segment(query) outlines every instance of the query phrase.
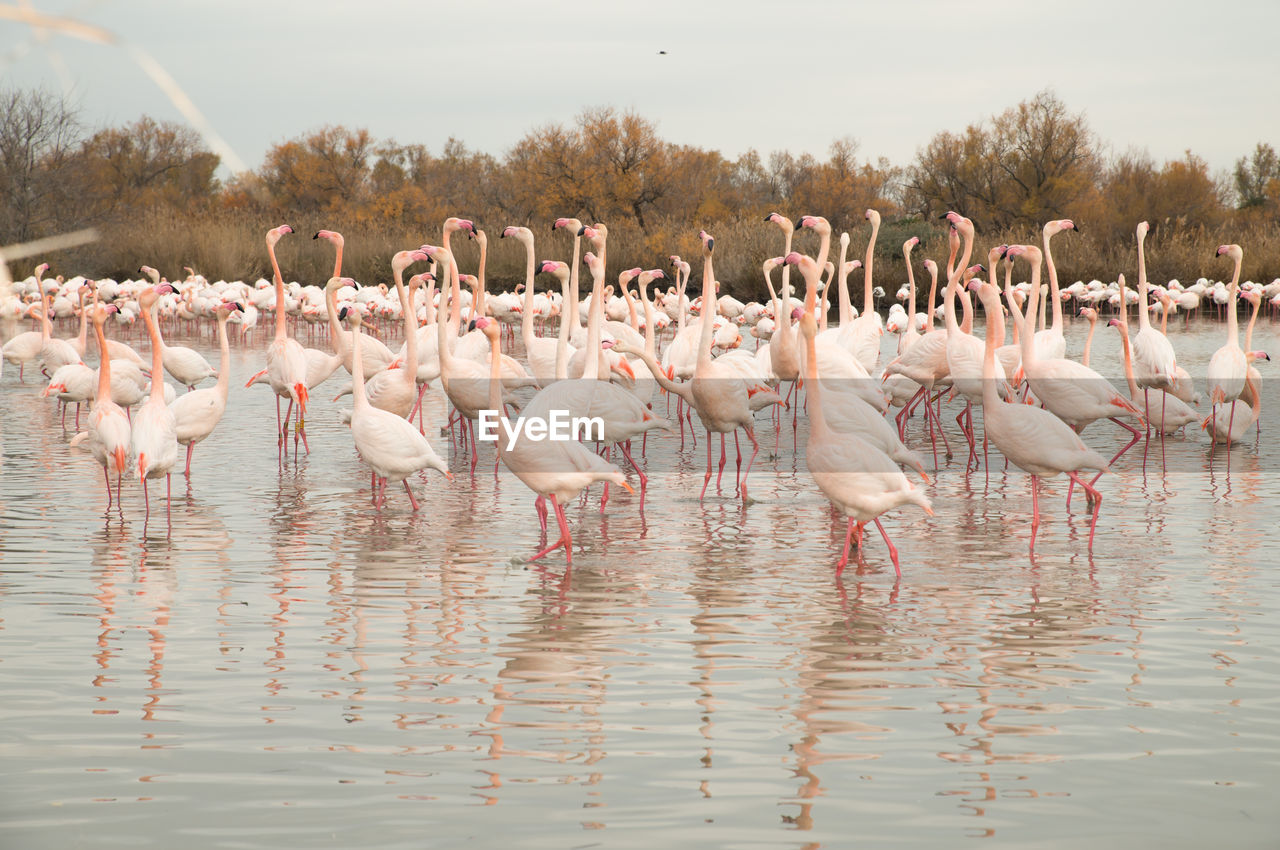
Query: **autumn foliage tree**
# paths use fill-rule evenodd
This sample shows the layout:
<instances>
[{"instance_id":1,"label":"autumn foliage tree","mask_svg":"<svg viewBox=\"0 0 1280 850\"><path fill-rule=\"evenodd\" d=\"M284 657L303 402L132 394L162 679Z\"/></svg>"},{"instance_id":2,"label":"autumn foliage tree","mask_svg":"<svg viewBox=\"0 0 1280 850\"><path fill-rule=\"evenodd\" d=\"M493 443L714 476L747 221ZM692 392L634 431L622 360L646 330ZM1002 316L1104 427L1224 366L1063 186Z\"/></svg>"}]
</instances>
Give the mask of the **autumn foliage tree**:
<instances>
[{"instance_id":1,"label":"autumn foliage tree","mask_svg":"<svg viewBox=\"0 0 1280 850\"><path fill-rule=\"evenodd\" d=\"M925 215L952 208L991 228L1006 228L1071 215L1093 192L1102 167L1097 141L1082 114L1072 114L1051 91L1043 91L988 121L968 126L963 134L938 133L920 153L905 177L910 206Z\"/></svg>"},{"instance_id":2,"label":"autumn foliage tree","mask_svg":"<svg viewBox=\"0 0 1280 850\"><path fill-rule=\"evenodd\" d=\"M98 131L85 141L79 154L83 161L87 185L93 187L99 214L108 213L118 204L140 207L163 207L178 208L193 204L205 204L212 200L218 188L215 172L220 159L207 149L197 133L189 128L169 122L161 123L145 116L131 124Z\"/></svg>"}]
</instances>

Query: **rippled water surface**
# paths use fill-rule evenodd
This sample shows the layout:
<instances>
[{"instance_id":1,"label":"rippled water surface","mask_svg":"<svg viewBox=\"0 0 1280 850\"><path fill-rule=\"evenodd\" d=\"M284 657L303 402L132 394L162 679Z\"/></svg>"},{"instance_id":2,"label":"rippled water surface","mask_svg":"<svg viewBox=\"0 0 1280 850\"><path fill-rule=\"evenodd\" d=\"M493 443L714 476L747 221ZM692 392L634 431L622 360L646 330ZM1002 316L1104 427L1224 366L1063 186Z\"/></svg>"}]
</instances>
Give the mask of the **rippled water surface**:
<instances>
[{"instance_id":1,"label":"rippled water surface","mask_svg":"<svg viewBox=\"0 0 1280 850\"><path fill-rule=\"evenodd\" d=\"M436 474L417 480L424 510L414 515L400 489L381 513L369 507L368 476L337 416L336 378L313 393L309 457L278 463L270 391L242 383L264 363L262 343L233 350L232 399L220 429L197 450L190 482L175 475L171 524L153 482L151 520L144 524L140 486L126 483L123 514L107 511L100 466L67 445L75 430L9 365L0 380L0 847L497 847L802 847L999 845L1025 847L1274 847L1280 835L1280 618L1276 393L1267 385L1261 438L1212 454L1198 429L1166 444L1166 467L1136 450L1099 484L1105 500L1092 557L1082 501L1066 513L1062 479L1046 483L1036 557L1028 556L1028 479L1001 466L965 477L963 455L943 465L929 488L937 516L906 509L885 518L904 566L900 584L876 533L839 581L832 574L844 533L803 466L804 434L785 426L752 475L752 502L744 508L727 484L699 505L704 450L668 437L648 441L649 501L614 492L602 516L596 487L570 510L576 548L570 572L557 552L541 567L522 562L542 544L529 490L504 472L495 478L489 446L473 478L455 453L452 485ZM1171 330L1182 362L1205 361L1222 340L1218 324ZM1092 426L1085 438L1099 449L1118 447L1117 429ZM1094 357L1114 362L1115 333L1100 328ZM438 389L427 396L437 426L445 408ZM1254 344L1280 351L1269 327ZM217 362L212 343L186 339ZM762 443L776 439L760 414Z\"/></svg>"}]
</instances>

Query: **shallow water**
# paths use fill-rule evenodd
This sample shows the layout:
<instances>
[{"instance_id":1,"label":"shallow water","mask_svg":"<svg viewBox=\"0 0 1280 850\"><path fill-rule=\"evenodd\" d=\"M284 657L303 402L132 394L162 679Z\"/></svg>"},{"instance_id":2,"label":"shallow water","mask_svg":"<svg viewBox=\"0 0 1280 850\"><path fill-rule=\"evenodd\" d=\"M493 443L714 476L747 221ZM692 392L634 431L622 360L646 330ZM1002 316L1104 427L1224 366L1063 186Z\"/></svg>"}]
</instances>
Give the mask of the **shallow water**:
<instances>
[{"instance_id":1,"label":"shallow water","mask_svg":"<svg viewBox=\"0 0 1280 850\"><path fill-rule=\"evenodd\" d=\"M783 426L776 456L760 456L745 509L726 485L698 504L705 453L670 436L648 441L650 492L643 515L634 496L614 491L602 516L596 489L569 510L576 540L572 571L557 552L541 567L523 562L541 543L528 489L504 472L495 479L489 446L473 479L455 452L451 485L434 472L417 482L424 509L415 515L399 489L380 513L368 505L368 476L335 412L336 377L314 393L309 456L278 463L269 390L242 384L264 361L261 344L233 350L232 399L219 430L196 450L190 483L175 475L171 523L154 482L151 520L144 523L139 485L125 484L123 513L106 513L101 470L89 455L71 451L53 405L6 365L0 384L0 719L0 847L106 846L223 848L492 846L508 834L525 847L738 847L955 846L970 838L1018 848L1274 846L1280 827L1273 783L1280 767L1280 584L1277 580L1275 394L1265 381L1262 437L1213 454L1197 428L1167 442L1166 464L1130 454L1099 485L1105 499L1092 556L1083 502L1065 512L1063 479L1046 483L1035 558L1028 555L1028 480L1015 470L965 475L963 454L944 464L929 489L937 516L906 508L885 518L905 573L899 584L876 532L839 581L832 574L844 533L804 469L803 436ZM1182 362L1204 362L1222 340L1218 324L1171 330ZM1099 328L1094 358L1114 363L1115 332ZM1117 430L1092 427L1085 440L1114 452ZM428 413L440 424L445 402L431 392ZM1265 326L1254 347L1280 349ZM208 338L184 340L217 360ZM762 444L775 439L762 412Z\"/></svg>"}]
</instances>

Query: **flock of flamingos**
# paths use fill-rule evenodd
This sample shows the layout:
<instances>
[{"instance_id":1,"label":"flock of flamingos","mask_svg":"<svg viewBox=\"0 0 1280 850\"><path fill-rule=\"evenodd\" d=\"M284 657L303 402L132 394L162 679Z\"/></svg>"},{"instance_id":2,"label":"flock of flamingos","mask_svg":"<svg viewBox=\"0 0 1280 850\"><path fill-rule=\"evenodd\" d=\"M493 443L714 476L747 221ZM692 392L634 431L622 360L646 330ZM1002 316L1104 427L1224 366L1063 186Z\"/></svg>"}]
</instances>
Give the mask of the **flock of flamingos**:
<instances>
[{"instance_id":1,"label":"flock of flamingos","mask_svg":"<svg viewBox=\"0 0 1280 850\"><path fill-rule=\"evenodd\" d=\"M648 482L641 459L650 430L697 441L693 412L705 431L706 465L701 500L714 473L713 435L720 435L717 485L725 469L727 434L738 450L734 493L745 502L751 468L759 450L758 425L775 430L806 416L809 433L805 462L815 485L848 522L838 575L870 522L880 531L900 578L897 551L881 523L882 514L909 505L932 514L924 459L907 445L909 420L921 417L915 440L921 449L952 451L941 422L944 402L957 406L968 470L991 464L991 447L1032 477L1031 549L1039 526L1038 478L1066 475L1083 490L1090 515L1090 549L1103 499L1096 482L1133 446L1196 425L1215 443L1241 441L1258 420L1260 375L1251 363L1268 355L1249 348L1261 300L1280 302L1280 283L1240 285L1241 247L1223 244L1216 255L1235 264L1230 284L1148 285L1143 248L1147 222L1137 226L1139 275L1135 294L1123 281L1059 287L1049 239L1076 226L1068 219L1045 224L1042 245L997 245L973 266L974 225L950 212L950 254L939 308L937 264L923 260L931 284L921 313L913 268L914 237L902 245L909 279L885 320L874 307L873 252L881 218L873 209L865 263L846 260L849 234L839 236L839 264L829 262L833 228L820 216L766 217L784 236L783 253L762 265L770 301L746 304L716 292L713 237L703 231L701 297L686 297L691 265L672 255L671 271L626 269L606 288L607 227L558 218L550 229L573 235L571 261L536 261L532 231L508 226L500 236L522 242L527 256L525 282L510 293L485 292L486 235L471 220L448 218L439 246L425 245L393 256L394 286L361 286L341 274L343 236L330 230L314 234L337 248L333 274L324 287L284 283L274 246L294 230L286 224L266 232L274 283L210 282L192 273L176 284L145 265L137 282L44 279L47 265L0 297L0 319L32 318L40 329L16 334L3 347L3 360L19 370L17 390L37 367L48 380L42 393L76 409L72 446L90 451L103 468L110 511L126 476L146 482L183 469L189 477L192 452L220 423L230 396L228 321L251 333L261 312L275 317L264 368L246 384L265 383L276 394L279 453L307 451L306 416L314 389L344 368L354 404L344 415L359 455L370 469L373 503L381 509L389 482L402 482L414 511L420 507L408 476L433 468L452 482L450 468L428 441L422 392L437 379L453 407L447 425L474 472L482 442L491 441L499 461L534 492L545 543L550 505L560 535L529 560L561 548L572 563L572 540L564 506L594 483L617 485L632 490L614 447L636 477L642 511ZM1225 312L1225 341L1209 361L1201 395L1164 332L1170 312L1195 310L1203 302ZM1121 336L1126 386L1117 386L1089 366L1089 350L1100 311ZM215 320L221 355L216 368L193 349L165 343L161 324L205 323ZM1069 298L1092 324L1080 360L1067 358L1062 313ZM1110 459L1088 446L1080 432L1105 420L1124 430L1130 440ZM599 423L594 442L551 438L545 425L559 414ZM480 243L477 274L461 274L449 244L459 232ZM151 344L148 358L109 334L141 317ZM791 250L794 230L811 229L821 239L816 258ZM864 272L863 312L851 304L847 277L861 264ZM78 337L54 337L53 318L78 318ZM1242 348L1237 321L1238 297L1252 307ZM882 334L897 333L897 356L881 364ZM986 315L985 337L970 333L977 299ZM591 295L579 300L578 277L583 264L591 277ZM1025 263L1031 282L1012 284L1013 268ZM328 336L321 348L305 347L290 331L313 340ZM744 331L758 338L754 353L740 346ZM1130 337L1128 305L1136 303L1137 331ZM656 412L659 388L669 395L664 416ZM383 343L403 326L399 351ZM178 393L160 377L166 372L187 390ZM827 325L830 300L837 300L838 321ZM403 280L408 267L421 263L428 269ZM803 281L803 294L789 282L794 268ZM558 317L556 336L539 335Z\"/></svg>"}]
</instances>

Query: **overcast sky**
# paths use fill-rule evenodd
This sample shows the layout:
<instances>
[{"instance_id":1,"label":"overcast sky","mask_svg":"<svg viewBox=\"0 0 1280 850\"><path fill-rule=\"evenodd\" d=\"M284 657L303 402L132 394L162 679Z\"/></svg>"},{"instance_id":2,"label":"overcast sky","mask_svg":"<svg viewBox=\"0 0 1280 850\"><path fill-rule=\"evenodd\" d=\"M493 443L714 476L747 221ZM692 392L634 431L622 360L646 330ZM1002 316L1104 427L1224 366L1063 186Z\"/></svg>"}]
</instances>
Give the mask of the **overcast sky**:
<instances>
[{"instance_id":1,"label":"overcast sky","mask_svg":"<svg viewBox=\"0 0 1280 850\"><path fill-rule=\"evenodd\" d=\"M114 33L121 43L105 45L53 33L43 43L27 24L0 20L0 72L5 86L69 89L90 126L125 124L144 114L163 120L186 120L129 51L139 47L162 65L243 162L256 169L267 147L328 123L367 128L375 137L439 148L450 135L498 156L538 124L570 122L584 106L613 105L655 120L664 139L736 155L750 148L824 154L832 140L849 134L859 140L861 155L904 165L940 130L958 131L1049 87L1115 151L1145 147L1158 161L1178 157L1189 148L1223 171L1262 140L1280 147L1280 0L1014 2L807 2L655 0L579 3L556 0L456 0L448 3L365 0L286 1L30 0L37 12L76 19Z\"/></svg>"}]
</instances>

